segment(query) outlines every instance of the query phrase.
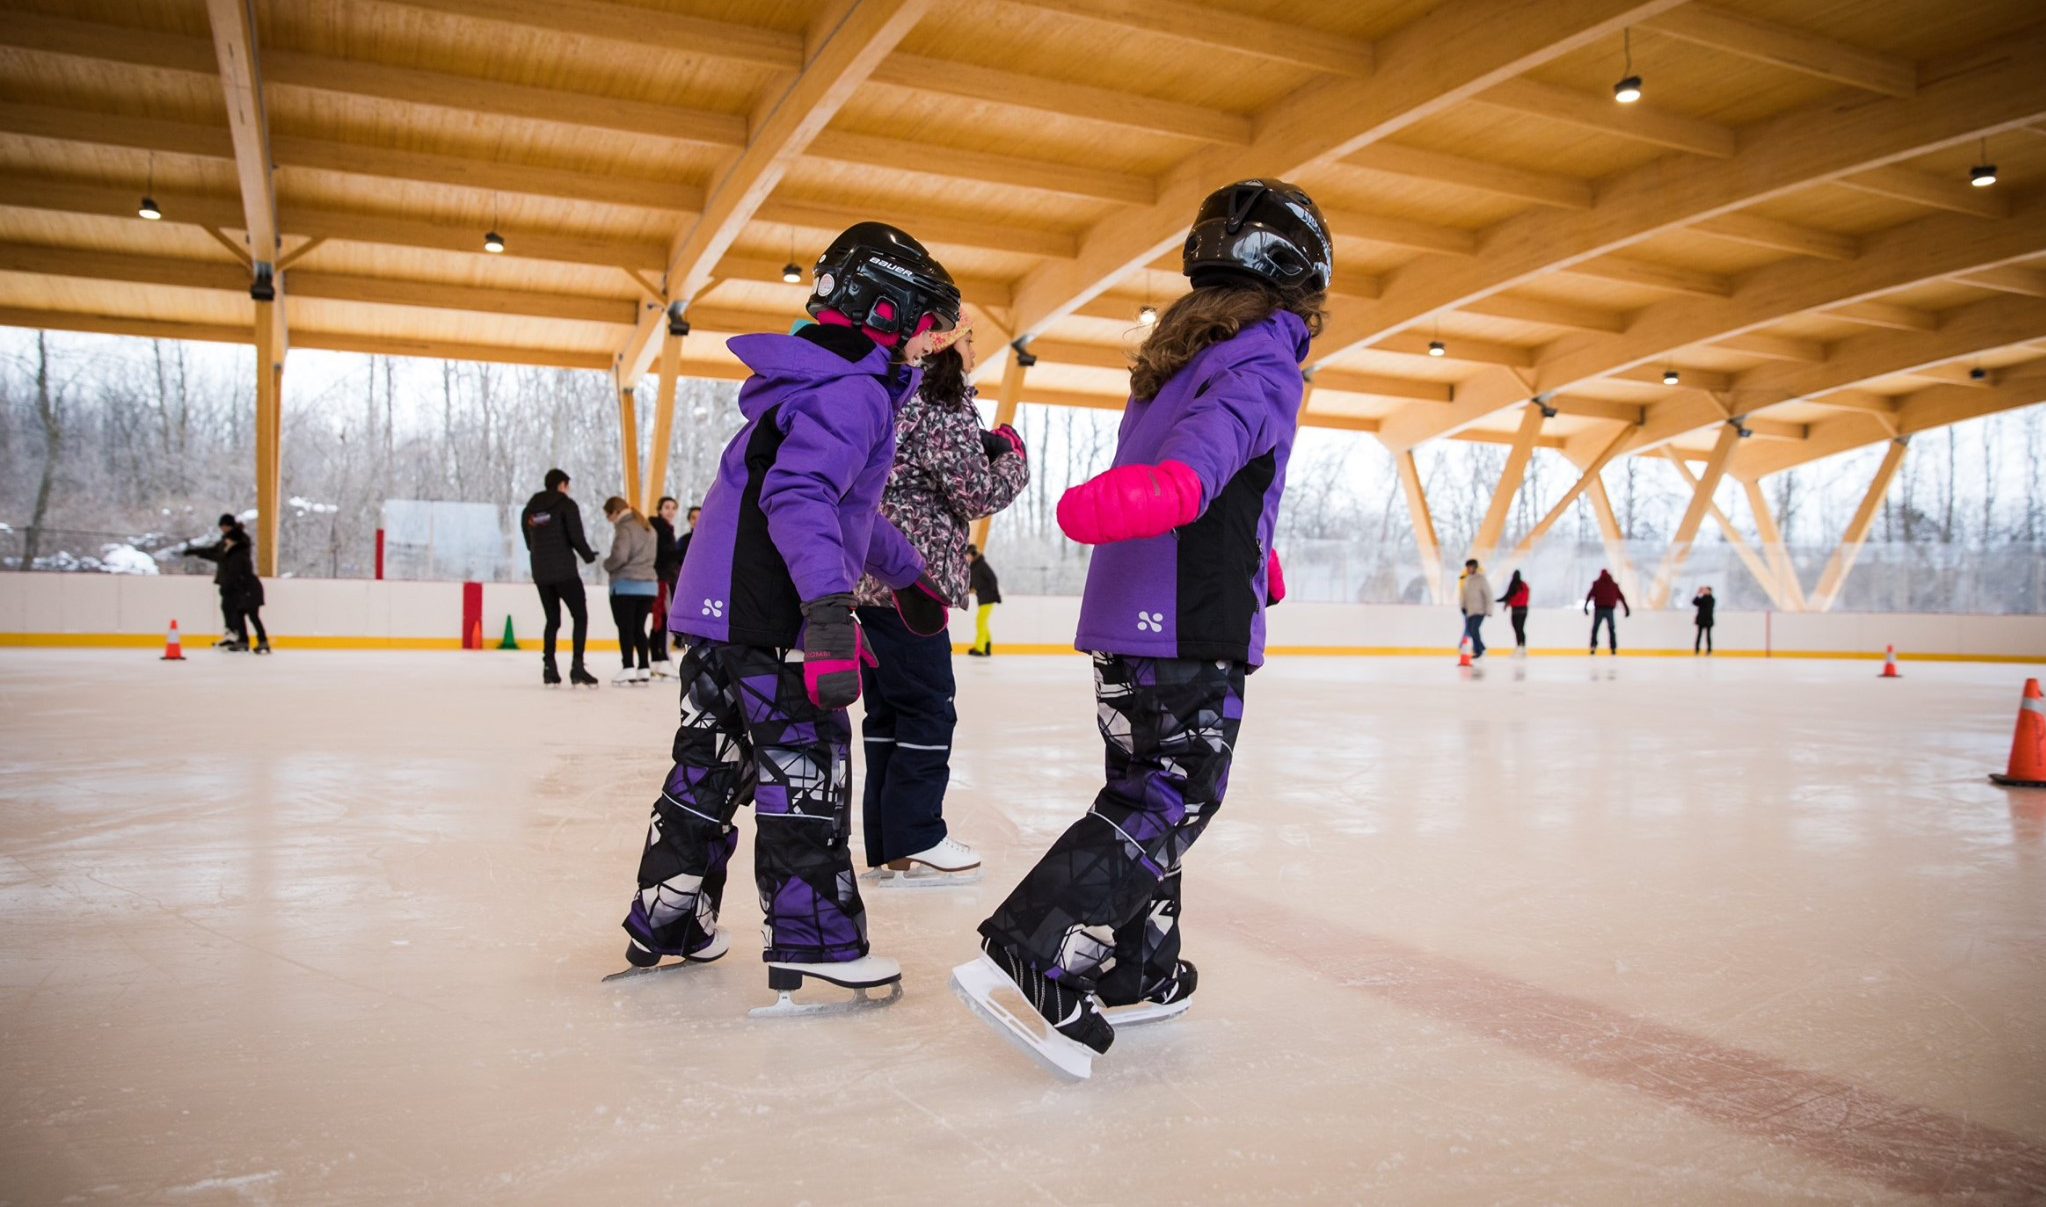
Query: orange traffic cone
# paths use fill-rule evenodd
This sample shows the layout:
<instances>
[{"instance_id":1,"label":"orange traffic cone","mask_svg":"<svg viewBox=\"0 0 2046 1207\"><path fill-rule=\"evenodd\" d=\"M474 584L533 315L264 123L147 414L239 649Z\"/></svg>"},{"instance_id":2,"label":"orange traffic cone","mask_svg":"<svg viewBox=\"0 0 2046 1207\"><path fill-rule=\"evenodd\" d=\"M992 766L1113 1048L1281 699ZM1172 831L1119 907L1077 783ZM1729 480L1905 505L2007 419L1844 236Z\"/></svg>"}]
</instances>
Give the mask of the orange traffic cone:
<instances>
[{"instance_id":1,"label":"orange traffic cone","mask_svg":"<svg viewBox=\"0 0 2046 1207\"><path fill-rule=\"evenodd\" d=\"M1470 652L1470 640L1467 636L1460 641L1459 648L1459 660L1457 664L1460 667L1471 667L1473 664Z\"/></svg>"},{"instance_id":2,"label":"orange traffic cone","mask_svg":"<svg viewBox=\"0 0 2046 1207\"><path fill-rule=\"evenodd\" d=\"M2003 786L2046 788L2046 704L2037 679L2028 679L2025 683L2006 774L1991 774L1992 781Z\"/></svg>"},{"instance_id":3,"label":"orange traffic cone","mask_svg":"<svg viewBox=\"0 0 2046 1207\"><path fill-rule=\"evenodd\" d=\"M173 661L185 660L182 653L180 636L177 620L171 619L167 635L165 651L160 660Z\"/></svg>"},{"instance_id":4,"label":"orange traffic cone","mask_svg":"<svg viewBox=\"0 0 2046 1207\"><path fill-rule=\"evenodd\" d=\"M1886 645L1885 665L1878 678L1900 678L1901 675L1897 667L1894 645Z\"/></svg>"}]
</instances>

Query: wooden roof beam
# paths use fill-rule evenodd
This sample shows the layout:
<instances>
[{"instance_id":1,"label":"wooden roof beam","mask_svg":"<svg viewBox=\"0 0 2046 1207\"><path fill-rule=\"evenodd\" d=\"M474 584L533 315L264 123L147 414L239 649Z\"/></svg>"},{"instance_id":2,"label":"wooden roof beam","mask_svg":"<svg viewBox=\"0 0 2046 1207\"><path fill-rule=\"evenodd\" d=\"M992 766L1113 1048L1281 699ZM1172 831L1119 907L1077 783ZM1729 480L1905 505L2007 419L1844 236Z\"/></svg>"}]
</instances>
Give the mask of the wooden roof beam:
<instances>
[{"instance_id":1,"label":"wooden roof beam","mask_svg":"<svg viewBox=\"0 0 2046 1207\"><path fill-rule=\"evenodd\" d=\"M1713 340L1709 347L1764 357L1768 359L1809 363L1820 363L1828 359L1828 350L1820 341L1797 339L1751 332Z\"/></svg>"},{"instance_id":2,"label":"wooden roof beam","mask_svg":"<svg viewBox=\"0 0 2046 1207\"><path fill-rule=\"evenodd\" d=\"M1535 349L1521 346L1468 338L1452 334L1441 337L1446 350L1440 360L1451 363L1460 362L1530 369L1535 362ZM1418 330L1392 334L1374 346L1370 351L1429 357L1428 345L1438 337Z\"/></svg>"},{"instance_id":3,"label":"wooden roof beam","mask_svg":"<svg viewBox=\"0 0 2046 1207\"><path fill-rule=\"evenodd\" d=\"M207 0L207 9L218 60L245 219L251 255L261 275L278 255L279 235L270 138L264 109L261 68L258 60L253 15L246 0Z\"/></svg>"},{"instance_id":4,"label":"wooden roof beam","mask_svg":"<svg viewBox=\"0 0 2046 1207\"><path fill-rule=\"evenodd\" d=\"M1929 386L1898 398L1895 409L1895 435L1907 437L1963 421L2046 402L2046 374L2034 373L2007 379L1985 389L1946 385ZM1813 424L1807 440L1795 445L1775 443L1743 447L1731 468L1740 478L1755 479L1893 437L1891 430L1876 415L1845 414Z\"/></svg>"},{"instance_id":5,"label":"wooden roof beam","mask_svg":"<svg viewBox=\"0 0 2046 1207\"><path fill-rule=\"evenodd\" d=\"M773 259L728 255L718 261L712 275L716 280L738 280L769 283L782 283L783 262ZM955 282L960 288L965 301L976 306L1005 308L1011 304L1011 286L1007 281L955 275Z\"/></svg>"},{"instance_id":6,"label":"wooden roof beam","mask_svg":"<svg viewBox=\"0 0 2046 1207\"><path fill-rule=\"evenodd\" d=\"M1005 226L976 219L944 218L886 206L862 206L771 198L759 204L755 216L761 221L788 224L834 235L851 223L868 219L890 222L912 232L920 241L1053 258L1072 258L1078 244L1073 236L1057 232Z\"/></svg>"},{"instance_id":7,"label":"wooden roof beam","mask_svg":"<svg viewBox=\"0 0 2046 1207\"><path fill-rule=\"evenodd\" d=\"M2006 218L2010 211L2009 194L1974 187L1965 181L1944 179L1899 166L1887 165L1838 177L1835 183L1862 192L1911 202L1933 208L1991 218Z\"/></svg>"},{"instance_id":8,"label":"wooden roof beam","mask_svg":"<svg viewBox=\"0 0 2046 1207\"><path fill-rule=\"evenodd\" d=\"M1323 214L1330 227L1332 235L1338 240L1353 239L1416 250L1461 256L1474 255L1477 248L1477 234L1465 229L1379 216L1335 207L1323 207Z\"/></svg>"},{"instance_id":9,"label":"wooden roof beam","mask_svg":"<svg viewBox=\"0 0 2046 1207\"><path fill-rule=\"evenodd\" d=\"M1715 274L1645 261L1619 255L1607 255L1592 260L1582 261L1562 270L1572 274L1622 282L1668 291L1706 297L1726 297L1733 293L1733 284L1729 278Z\"/></svg>"},{"instance_id":10,"label":"wooden roof beam","mask_svg":"<svg viewBox=\"0 0 2046 1207\"><path fill-rule=\"evenodd\" d=\"M1155 187L1150 178L1101 169L1041 161L1009 155L961 150L907 140L881 138L827 129L813 138L804 152L808 158L873 166L952 179L969 180L1007 187L1130 204L1149 204L1155 197Z\"/></svg>"},{"instance_id":11,"label":"wooden roof beam","mask_svg":"<svg viewBox=\"0 0 2046 1207\"><path fill-rule=\"evenodd\" d=\"M1609 94L1591 94L1522 77L1501 84L1474 97L1479 103L1511 111L1540 117L1641 142L1715 158L1729 158L1736 151L1736 135L1731 127L1663 111L1642 104L1616 105Z\"/></svg>"},{"instance_id":12,"label":"wooden roof beam","mask_svg":"<svg viewBox=\"0 0 2046 1207\"><path fill-rule=\"evenodd\" d=\"M1951 73L1929 83L1909 99L1880 99L1846 107L1828 101L1741 129L1739 151L1729 160L1667 157L1601 181L1598 207L1589 211L1534 209L1499 224L1483 236L1484 255L1465 258L1421 256L1387 280L1384 297L1332 324L1317 343L1316 355L1323 359L1551 271L1799 189L2046 114L2046 75L2035 68L2046 55L2046 27L2034 26L1977 46L1983 62L1973 70Z\"/></svg>"},{"instance_id":13,"label":"wooden roof beam","mask_svg":"<svg viewBox=\"0 0 2046 1207\"><path fill-rule=\"evenodd\" d=\"M1953 278L1958 282L1992 290L2026 296L2046 298L2046 269L2016 265L2004 266L1959 275Z\"/></svg>"},{"instance_id":14,"label":"wooden roof beam","mask_svg":"<svg viewBox=\"0 0 2046 1207\"><path fill-rule=\"evenodd\" d=\"M1346 156L1343 163L1360 169L1485 192L1557 208L1587 210L1592 207L1593 191L1590 182L1572 177L1490 163L1462 156L1391 143L1377 143Z\"/></svg>"},{"instance_id":15,"label":"wooden roof beam","mask_svg":"<svg viewBox=\"0 0 2046 1207\"><path fill-rule=\"evenodd\" d=\"M1463 313L1534 323L1583 331L1617 333L1627 331L1630 316L1622 312L1551 300L1520 297L1501 294L1475 300L1462 308Z\"/></svg>"},{"instance_id":16,"label":"wooden roof beam","mask_svg":"<svg viewBox=\"0 0 2046 1207\"><path fill-rule=\"evenodd\" d=\"M850 0L826 10L807 40L803 70L761 100L746 147L721 172L707 198L703 214L676 231L670 245L663 282L670 300L688 305L711 281L714 269L743 230L758 215L787 170L930 7L932 0ZM627 388L648 370L665 319L657 313L645 313L613 365L618 387Z\"/></svg>"},{"instance_id":17,"label":"wooden roof beam","mask_svg":"<svg viewBox=\"0 0 2046 1207\"><path fill-rule=\"evenodd\" d=\"M1032 336L1183 239L1189 217L1215 182L1266 174L1289 176L1329 163L1451 108L1479 92L1593 42L1638 19L1671 6L1667 0L1576 0L1567 8L1525 5L1512 0L1470 0L1432 9L1376 44L1374 76L1364 82L1330 77L1306 85L1257 116L1257 141L1244 149L1212 148L1195 154L1161 179L1154 204L1116 212L1086 233L1075 260L1039 265L1017 287L1017 333ZM1457 55L1443 55L1443 46L1457 46Z\"/></svg>"},{"instance_id":18,"label":"wooden roof beam","mask_svg":"<svg viewBox=\"0 0 2046 1207\"><path fill-rule=\"evenodd\" d=\"M1725 299L1672 298L1634 314L1624 333L1576 336L1555 342L1530 375L1500 369L1464 383L1451 407L1405 408L1385 418L1379 437L1395 451L1450 433L1538 393L1566 391L1578 383L1658 360L1676 349L1748 332L1805 311L1843 305L1961 272L2021 260L2046 252L2046 196L2027 198L2011 223L1986 223L1962 215L1937 214L1870 237L1867 254L1852 262L1785 260L1745 275L1734 297Z\"/></svg>"},{"instance_id":19,"label":"wooden roof beam","mask_svg":"<svg viewBox=\"0 0 2046 1207\"><path fill-rule=\"evenodd\" d=\"M1310 71L1363 77L1372 71L1373 53L1370 44L1321 31L1302 30L1299 26L1175 0L1021 0L1027 6L1122 28L1140 30L1204 47L1235 52Z\"/></svg>"},{"instance_id":20,"label":"wooden roof beam","mask_svg":"<svg viewBox=\"0 0 2046 1207\"><path fill-rule=\"evenodd\" d=\"M877 84L1090 121L1153 134L1163 134L1197 141L1242 146L1251 143L1252 120L1236 114L1136 94L899 52L883 60L870 77Z\"/></svg>"},{"instance_id":21,"label":"wooden roof beam","mask_svg":"<svg viewBox=\"0 0 2046 1207\"><path fill-rule=\"evenodd\" d=\"M794 71L803 65L804 40L800 35L732 22L707 19L633 5L586 0L384 0L391 3L434 13L534 29L575 38L595 38L692 57L738 61L778 70Z\"/></svg>"},{"instance_id":22,"label":"wooden roof beam","mask_svg":"<svg viewBox=\"0 0 2046 1207\"><path fill-rule=\"evenodd\" d=\"M1859 240L1853 237L1815 229L1747 213L1727 213L1696 223L1690 230L1726 240L1819 258L1850 261L1859 254Z\"/></svg>"},{"instance_id":23,"label":"wooden roof beam","mask_svg":"<svg viewBox=\"0 0 2046 1207\"><path fill-rule=\"evenodd\" d=\"M1916 91L1916 68L1910 61L1881 54L1704 2L1695 2L1644 21L1641 27L1676 38L1888 96L1911 97Z\"/></svg>"},{"instance_id":24,"label":"wooden roof beam","mask_svg":"<svg viewBox=\"0 0 2046 1207\"><path fill-rule=\"evenodd\" d=\"M1904 331L1933 331L1939 327L1939 319L1936 314L1917 308L1871 300L1866 300L1827 308L1821 312L1827 316L1866 325Z\"/></svg>"}]
</instances>

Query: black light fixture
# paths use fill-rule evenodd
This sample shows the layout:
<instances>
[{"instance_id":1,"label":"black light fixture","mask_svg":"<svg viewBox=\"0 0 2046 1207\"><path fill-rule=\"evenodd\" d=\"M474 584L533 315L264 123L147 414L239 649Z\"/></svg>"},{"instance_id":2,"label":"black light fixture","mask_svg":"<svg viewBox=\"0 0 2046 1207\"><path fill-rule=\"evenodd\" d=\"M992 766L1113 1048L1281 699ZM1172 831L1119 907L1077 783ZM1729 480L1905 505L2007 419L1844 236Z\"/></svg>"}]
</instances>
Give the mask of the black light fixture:
<instances>
[{"instance_id":1,"label":"black light fixture","mask_svg":"<svg viewBox=\"0 0 2046 1207\"><path fill-rule=\"evenodd\" d=\"M149 156L148 182L145 192L140 202L138 213L141 218L152 221L161 220L162 212L153 198L153 153Z\"/></svg>"},{"instance_id":2,"label":"black light fixture","mask_svg":"<svg viewBox=\"0 0 2046 1207\"><path fill-rule=\"evenodd\" d=\"M1158 313L1155 307L1149 304L1145 304L1138 309L1138 322L1146 326L1150 326L1156 324Z\"/></svg>"},{"instance_id":3,"label":"black light fixture","mask_svg":"<svg viewBox=\"0 0 2046 1207\"><path fill-rule=\"evenodd\" d=\"M1987 379L1988 373L1985 369L1978 365L1971 367L1969 374L1970 380L1979 382Z\"/></svg>"},{"instance_id":4,"label":"black light fixture","mask_svg":"<svg viewBox=\"0 0 2046 1207\"><path fill-rule=\"evenodd\" d=\"M1988 161L1986 146L1986 136L1980 142L1980 158L1978 163L1970 169L1970 185L1980 188L1988 187L1996 183L1998 178L1996 165Z\"/></svg>"},{"instance_id":5,"label":"black light fixture","mask_svg":"<svg viewBox=\"0 0 2046 1207\"><path fill-rule=\"evenodd\" d=\"M1679 372L1672 367L1666 368L1662 375L1662 383L1667 386L1674 386L1679 384L1680 378Z\"/></svg>"},{"instance_id":6,"label":"black light fixture","mask_svg":"<svg viewBox=\"0 0 2046 1207\"><path fill-rule=\"evenodd\" d=\"M1020 337L1010 343L1015 353L1017 364L1021 367L1026 369L1035 366L1040 358L1027 350L1028 337Z\"/></svg>"},{"instance_id":7,"label":"black light fixture","mask_svg":"<svg viewBox=\"0 0 2046 1207\"><path fill-rule=\"evenodd\" d=\"M1642 95L1642 78L1634 73L1631 62L1631 28L1623 29L1624 76L1614 86L1613 92L1616 102L1623 104L1631 104L1638 101Z\"/></svg>"},{"instance_id":8,"label":"black light fixture","mask_svg":"<svg viewBox=\"0 0 2046 1207\"><path fill-rule=\"evenodd\" d=\"M1442 340L1434 339L1429 342L1427 349L1427 354L1432 357L1441 357L1446 355L1446 347Z\"/></svg>"},{"instance_id":9,"label":"black light fixture","mask_svg":"<svg viewBox=\"0 0 2046 1207\"><path fill-rule=\"evenodd\" d=\"M787 284L800 284L804 273L795 260L795 237L794 228L790 229L790 250L788 262L784 265L781 271L781 279Z\"/></svg>"},{"instance_id":10,"label":"black light fixture","mask_svg":"<svg viewBox=\"0 0 2046 1207\"><path fill-rule=\"evenodd\" d=\"M493 254L501 254L505 249L505 242L502 236L496 231L499 203L498 197L493 193L493 217L490 230L486 234L484 238L484 248L486 252Z\"/></svg>"}]
</instances>

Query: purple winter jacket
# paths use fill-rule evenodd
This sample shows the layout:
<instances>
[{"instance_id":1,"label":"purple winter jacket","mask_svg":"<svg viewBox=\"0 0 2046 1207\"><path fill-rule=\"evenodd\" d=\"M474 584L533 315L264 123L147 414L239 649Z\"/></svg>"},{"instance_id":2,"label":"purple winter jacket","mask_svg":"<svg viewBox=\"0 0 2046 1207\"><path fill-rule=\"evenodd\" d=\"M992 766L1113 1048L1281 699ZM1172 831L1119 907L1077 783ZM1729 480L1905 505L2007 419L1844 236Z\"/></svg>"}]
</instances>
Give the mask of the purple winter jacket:
<instances>
[{"instance_id":1,"label":"purple winter jacket","mask_svg":"<svg viewBox=\"0 0 2046 1207\"><path fill-rule=\"evenodd\" d=\"M922 558L879 513L878 505L895 456L895 414L918 387L920 372L891 364L887 351L871 344L862 358L850 361L827 345L865 338L842 329L803 336L756 334L734 337L727 345L753 372L740 391L739 406L746 423L724 451L676 583L668 621L669 630L712 640L780 648L796 647L802 638L801 602L836 593L851 593L864 570L891 586L907 586L923 571Z\"/></svg>"},{"instance_id":2,"label":"purple winter jacket","mask_svg":"<svg viewBox=\"0 0 2046 1207\"><path fill-rule=\"evenodd\" d=\"M1092 552L1075 645L1079 650L1142 656L1227 660L1259 665L1263 662L1267 560L1305 384L1300 367L1311 341L1304 321L1286 310L1200 352L1149 401L1132 398L1125 411L1114 466L1177 460L1192 468L1202 483L1203 512L1194 521L1162 536L1101 545Z\"/></svg>"}]
</instances>

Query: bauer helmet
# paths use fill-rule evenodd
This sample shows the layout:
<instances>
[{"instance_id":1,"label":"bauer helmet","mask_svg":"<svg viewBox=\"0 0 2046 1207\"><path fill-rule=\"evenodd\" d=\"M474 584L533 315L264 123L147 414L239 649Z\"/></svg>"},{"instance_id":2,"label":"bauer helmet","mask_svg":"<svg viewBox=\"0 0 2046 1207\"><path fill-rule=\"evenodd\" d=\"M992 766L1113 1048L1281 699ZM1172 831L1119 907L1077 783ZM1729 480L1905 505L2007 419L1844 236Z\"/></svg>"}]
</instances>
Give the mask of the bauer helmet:
<instances>
[{"instance_id":1,"label":"bauer helmet","mask_svg":"<svg viewBox=\"0 0 2046 1207\"><path fill-rule=\"evenodd\" d=\"M961 293L948 272L917 240L894 226L878 222L859 222L843 232L822 252L813 269L813 289L805 308L814 318L829 310L880 334L906 339L929 327L947 331L958 324L961 314Z\"/></svg>"},{"instance_id":2,"label":"bauer helmet","mask_svg":"<svg viewBox=\"0 0 2046 1207\"><path fill-rule=\"evenodd\" d=\"M1248 179L1218 189L1203 200L1183 250L1183 270L1197 287L1232 278L1250 277L1295 297L1326 291L1332 279L1333 249L1326 221L1313 201L1298 187L1279 179Z\"/></svg>"}]
</instances>

